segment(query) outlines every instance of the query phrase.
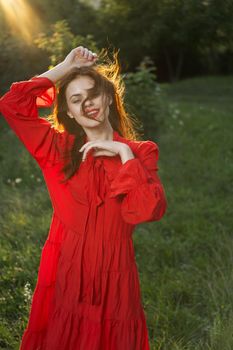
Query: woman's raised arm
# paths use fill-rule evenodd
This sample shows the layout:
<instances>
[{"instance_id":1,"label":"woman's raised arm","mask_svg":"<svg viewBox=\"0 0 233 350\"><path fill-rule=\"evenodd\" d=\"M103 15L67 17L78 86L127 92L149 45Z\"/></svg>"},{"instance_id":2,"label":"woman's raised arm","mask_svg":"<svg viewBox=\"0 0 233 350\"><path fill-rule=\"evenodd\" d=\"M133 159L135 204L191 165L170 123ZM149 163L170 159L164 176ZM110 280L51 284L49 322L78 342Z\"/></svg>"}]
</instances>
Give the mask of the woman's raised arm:
<instances>
[{"instance_id":1,"label":"woman's raised arm","mask_svg":"<svg viewBox=\"0 0 233 350\"><path fill-rule=\"evenodd\" d=\"M97 54L81 46L80 46L76 48L75 48L68 54L64 60L53 68L38 76L39 77L44 77L48 78L54 83L58 82L68 71L74 67L89 66L93 64L96 60L97 58Z\"/></svg>"},{"instance_id":2,"label":"woman's raised arm","mask_svg":"<svg viewBox=\"0 0 233 350\"><path fill-rule=\"evenodd\" d=\"M72 67L77 66L92 65L96 59L96 55L81 46L72 50L63 61L50 70L42 74L25 81L14 82L11 86L9 91L4 94L0 99L0 111L11 128L37 162L41 168L56 162L58 156L55 144L63 136L52 127L50 122L44 118L39 117L38 111L38 107L50 107L54 101L56 93L55 83L63 77Z\"/></svg>"}]
</instances>

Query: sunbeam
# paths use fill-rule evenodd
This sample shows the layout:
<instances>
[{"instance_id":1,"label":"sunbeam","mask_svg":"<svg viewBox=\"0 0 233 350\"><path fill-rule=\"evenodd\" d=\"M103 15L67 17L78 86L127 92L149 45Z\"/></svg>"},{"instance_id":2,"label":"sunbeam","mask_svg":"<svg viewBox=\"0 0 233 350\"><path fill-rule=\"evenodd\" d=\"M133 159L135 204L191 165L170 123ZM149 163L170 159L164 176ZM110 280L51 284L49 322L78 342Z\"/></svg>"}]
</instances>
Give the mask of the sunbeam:
<instances>
[{"instance_id":1,"label":"sunbeam","mask_svg":"<svg viewBox=\"0 0 233 350\"><path fill-rule=\"evenodd\" d=\"M39 31L41 24L39 19L37 15L33 9L26 2L26 0L0 0L0 10L2 10L6 18L7 23L15 35L21 35L27 42L31 42L33 35Z\"/></svg>"}]
</instances>

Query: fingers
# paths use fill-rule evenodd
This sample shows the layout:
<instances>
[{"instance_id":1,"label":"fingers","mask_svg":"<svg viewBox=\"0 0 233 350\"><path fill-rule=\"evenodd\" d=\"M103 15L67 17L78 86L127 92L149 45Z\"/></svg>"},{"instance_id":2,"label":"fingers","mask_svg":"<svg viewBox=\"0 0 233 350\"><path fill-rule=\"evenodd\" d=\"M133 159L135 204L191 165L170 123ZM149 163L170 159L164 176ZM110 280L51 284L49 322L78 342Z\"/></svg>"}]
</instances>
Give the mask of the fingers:
<instances>
[{"instance_id":1,"label":"fingers","mask_svg":"<svg viewBox=\"0 0 233 350\"><path fill-rule=\"evenodd\" d=\"M86 161L85 160L89 151L93 150L94 154L103 152L104 151L97 148L99 147L94 147L90 146L90 147L85 149L83 153L82 160L82 161Z\"/></svg>"},{"instance_id":2,"label":"fingers","mask_svg":"<svg viewBox=\"0 0 233 350\"><path fill-rule=\"evenodd\" d=\"M93 144L89 144L87 147L87 144L85 144L80 148L79 152L83 152L82 159L82 161L86 161L85 160L89 151L93 150L93 156L99 156L103 155L110 156L116 156L117 154L116 152L112 150L112 151L99 146L94 146ZM93 142L95 142L94 140Z\"/></svg>"},{"instance_id":3,"label":"fingers","mask_svg":"<svg viewBox=\"0 0 233 350\"><path fill-rule=\"evenodd\" d=\"M86 48L84 48L83 58L84 56L84 58L88 58L89 54L89 50Z\"/></svg>"},{"instance_id":4,"label":"fingers","mask_svg":"<svg viewBox=\"0 0 233 350\"><path fill-rule=\"evenodd\" d=\"M82 46L78 46L76 50L78 54L84 58L85 59L89 60L93 60L97 58L97 54L92 52L92 51Z\"/></svg>"},{"instance_id":5,"label":"fingers","mask_svg":"<svg viewBox=\"0 0 233 350\"><path fill-rule=\"evenodd\" d=\"M86 144L82 146L79 150L79 152L83 152L82 159L83 162L86 158L87 153L91 150L92 147L95 149L97 149L93 147L94 146L89 145L89 147L86 146Z\"/></svg>"},{"instance_id":6,"label":"fingers","mask_svg":"<svg viewBox=\"0 0 233 350\"><path fill-rule=\"evenodd\" d=\"M82 159L83 162L85 160L87 155L90 150L93 150L95 152L100 152L105 150L99 146L94 146L94 144L90 143L88 144L84 144L79 150L79 152L83 152ZM95 142L94 140L93 143Z\"/></svg>"}]
</instances>

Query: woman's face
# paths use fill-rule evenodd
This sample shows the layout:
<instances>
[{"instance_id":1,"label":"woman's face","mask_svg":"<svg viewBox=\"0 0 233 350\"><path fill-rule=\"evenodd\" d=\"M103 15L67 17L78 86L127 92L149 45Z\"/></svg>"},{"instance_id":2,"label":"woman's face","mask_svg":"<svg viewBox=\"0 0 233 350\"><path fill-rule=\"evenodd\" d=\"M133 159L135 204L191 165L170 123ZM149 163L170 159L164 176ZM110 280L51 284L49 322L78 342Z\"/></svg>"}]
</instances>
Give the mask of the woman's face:
<instances>
[{"instance_id":1,"label":"woman's face","mask_svg":"<svg viewBox=\"0 0 233 350\"><path fill-rule=\"evenodd\" d=\"M109 97L107 101L107 106L104 105L103 95L97 96L90 100L88 98L83 106L84 114L82 112L81 106L83 102L88 95L88 90L94 86L94 80L88 76L79 76L73 80L69 83L66 89L66 100L68 109L67 113L70 118L74 118L77 122L79 124L84 127L94 127L101 124L106 122L108 120L109 112L109 104L112 103L112 99Z\"/></svg>"}]
</instances>

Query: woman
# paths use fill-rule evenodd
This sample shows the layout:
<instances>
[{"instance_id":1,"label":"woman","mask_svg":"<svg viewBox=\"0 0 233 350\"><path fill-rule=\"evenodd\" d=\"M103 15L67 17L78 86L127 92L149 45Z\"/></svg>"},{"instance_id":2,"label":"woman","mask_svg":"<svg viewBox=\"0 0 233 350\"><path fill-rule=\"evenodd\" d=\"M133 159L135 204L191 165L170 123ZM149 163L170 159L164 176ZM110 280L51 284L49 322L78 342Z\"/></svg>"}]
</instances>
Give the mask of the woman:
<instances>
[{"instance_id":1,"label":"woman","mask_svg":"<svg viewBox=\"0 0 233 350\"><path fill-rule=\"evenodd\" d=\"M157 173L159 152L158 145L151 141L138 141L135 137L132 121L125 111L123 103L123 85L118 74L119 64L96 65L97 55L86 48L79 46L71 51L63 61L52 69L27 81L16 82L12 84L10 89L0 100L0 109L7 122L37 162L43 173L52 203L53 211L49 233L42 251L37 283L33 296L28 324L21 341L20 350L148 350L149 344L145 316L141 301L140 287L132 237L135 226L140 223L160 220L166 211L166 199L164 189ZM53 114L47 119L38 117L38 107L50 107L54 101Z\"/></svg>"}]
</instances>

